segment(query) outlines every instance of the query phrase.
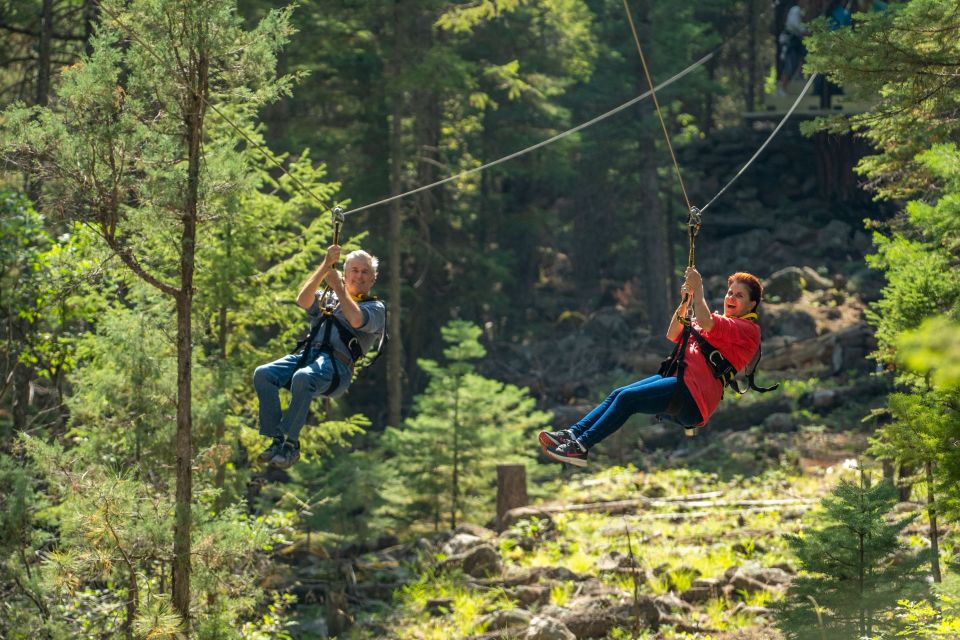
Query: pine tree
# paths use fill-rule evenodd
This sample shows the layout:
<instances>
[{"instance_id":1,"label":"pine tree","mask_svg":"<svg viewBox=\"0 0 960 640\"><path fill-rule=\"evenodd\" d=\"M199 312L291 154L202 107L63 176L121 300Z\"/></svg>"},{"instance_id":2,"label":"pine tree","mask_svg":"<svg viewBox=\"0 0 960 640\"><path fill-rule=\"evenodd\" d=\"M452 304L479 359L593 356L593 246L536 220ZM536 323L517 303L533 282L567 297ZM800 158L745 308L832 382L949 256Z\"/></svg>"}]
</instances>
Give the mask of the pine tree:
<instances>
[{"instance_id":1,"label":"pine tree","mask_svg":"<svg viewBox=\"0 0 960 640\"><path fill-rule=\"evenodd\" d=\"M447 364L443 365L427 359L418 361L430 378L427 390L414 400L414 416L405 421L403 429L390 428L384 433L383 446L391 456L388 463L393 470L395 481L385 489L384 498L395 505L395 516L408 523L427 520L436 531L445 523L454 529L467 513L472 521L492 514L492 495L488 488L498 462L523 462L530 459L531 448L522 444L532 431L546 424L550 415L534 409L535 402L523 389L486 378L476 373L472 361L485 356L485 350L479 342L480 328L466 321L452 321L442 329Z\"/></svg>"},{"instance_id":2,"label":"pine tree","mask_svg":"<svg viewBox=\"0 0 960 640\"><path fill-rule=\"evenodd\" d=\"M878 250L867 262L886 276L881 298L869 306L868 319L875 327L879 346L874 356L895 374L903 392L891 395L886 410L895 419L876 434L871 451L885 458L918 465L924 469L933 552L932 575L939 582L937 512L958 513L960 469L955 443L960 430L960 386L949 372L957 361L949 357L960 333L960 279L950 276L957 270L960 241L958 195L960 191L960 154L952 142L960 129L960 120L956 116L957 96L953 80L942 70L954 66L959 52L960 15L952 3L935 0L914 0L889 11L857 14L855 28L820 33L809 39L808 65L843 85L845 91L875 104L866 113L819 123L820 127L854 132L870 141L875 152L862 159L857 169L880 198L907 202L903 214L875 227L874 240Z\"/></svg>"},{"instance_id":3,"label":"pine tree","mask_svg":"<svg viewBox=\"0 0 960 640\"><path fill-rule=\"evenodd\" d=\"M41 209L56 210L90 227L133 274L169 298L176 307L177 380L175 453L176 469L176 512L171 590L173 607L188 630L190 622L191 539L194 459L192 424L194 278L205 226L216 221L243 183L244 167L236 162L235 144L211 147L209 119L231 112L242 122L289 89L291 78L276 78L276 53L290 34L289 10L270 13L254 30L244 30L231 0L184 2L173 0L140 0L136 2L100 2L101 23L88 56L65 72L58 98L49 108L7 110L4 121L4 156L42 178Z\"/></svg>"},{"instance_id":4,"label":"pine tree","mask_svg":"<svg viewBox=\"0 0 960 640\"><path fill-rule=\"evenodd\" d=\"M887 481L871 486L867 473L861 470L859 482L844 480L821 502L823 526L797 535L787 535L787 540L807 575L797 576L777 611L777 623L788 638L818 640L822 638L858 638L895 629L897 625L891 614L899 599L922 593L923 583L917 568L923 558L908 553L897 537L916 517L910 516L888 523L888 517L896 502L896 489Z\"/></svg>"}]
</instances>

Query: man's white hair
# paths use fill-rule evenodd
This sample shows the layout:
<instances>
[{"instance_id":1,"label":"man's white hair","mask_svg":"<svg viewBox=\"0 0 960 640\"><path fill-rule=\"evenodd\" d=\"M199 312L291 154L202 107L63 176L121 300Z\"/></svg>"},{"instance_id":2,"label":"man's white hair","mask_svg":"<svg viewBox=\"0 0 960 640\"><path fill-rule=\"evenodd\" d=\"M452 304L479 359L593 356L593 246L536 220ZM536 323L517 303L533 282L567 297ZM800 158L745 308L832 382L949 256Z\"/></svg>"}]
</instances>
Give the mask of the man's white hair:
<instances>
[{"instance_id":1,"label":"man's white hair","mask_svg":"<svg viewBox=\"0 0 960 640\"><path fill-rule=\"evenodd\" d=\"M370 264L375 276L378 274L378 270L379 262L378 258L363 250L356 250L348 253L344 261L344 266L352 260L357 259L361 259L368 262Z\"/></svg>"}]
</instances>

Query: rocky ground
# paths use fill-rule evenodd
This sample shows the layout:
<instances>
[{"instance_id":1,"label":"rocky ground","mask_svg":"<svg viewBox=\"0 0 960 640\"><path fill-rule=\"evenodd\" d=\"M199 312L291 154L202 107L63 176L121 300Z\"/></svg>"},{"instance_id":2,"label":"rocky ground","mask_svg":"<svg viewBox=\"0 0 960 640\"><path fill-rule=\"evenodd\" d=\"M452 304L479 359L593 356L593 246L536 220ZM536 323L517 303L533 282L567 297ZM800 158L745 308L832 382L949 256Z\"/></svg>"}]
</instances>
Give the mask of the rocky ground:
<instances>
[{"instance_id":1,"label":"rocky ground","mask_svg":"<svg viewBox=\"0 0 960 640\"><path fill-rule=\"evenodd\" d=\"M513 510L504 519L501 532L471 524L406 543L339 558L323 558L300 550L299 570L289 576L291 589L306 601L325 602L316 617L294 632L294 637L322 637L327 633L356 638L524 638L530 640L572 640L578 638L645 638L775 639L781 637L773 623L773 610L796 573L782 534L801 530L819 499L852 464L801 476L771 471L757 478L720 481L716 476L684 470L648 473L629 468L612 468L592 476L580 474L562 486L555 500ZM906 502L897 511L908 512L919 506Z\"/></svg>"}]
</instances>

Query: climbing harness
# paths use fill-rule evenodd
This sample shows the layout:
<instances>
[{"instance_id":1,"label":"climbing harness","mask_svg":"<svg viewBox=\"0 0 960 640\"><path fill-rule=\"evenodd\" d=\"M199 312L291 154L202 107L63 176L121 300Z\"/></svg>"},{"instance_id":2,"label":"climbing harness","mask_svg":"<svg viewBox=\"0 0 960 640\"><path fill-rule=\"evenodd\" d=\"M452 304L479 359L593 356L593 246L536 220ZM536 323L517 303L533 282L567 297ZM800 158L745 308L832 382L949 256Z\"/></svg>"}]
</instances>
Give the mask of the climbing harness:
<instances>
[{"instance_id":1,"label":"climbing harness","mask_svg":"<svg viewBox=\"0 0 960 640\"><path fill-rule=\"evenodd\" d=\"M697 341L700 350L716 378L721 380L724 386L728 386L740 395L752 390L762 393L770 392L779 387L779 382L770 387L760 387L755 382L755 376L759 361L762 356L760 346L754 356L745 368L750 371L746 375L748 383L747 388L741 388L735 380L738 371L721 352L708 341L700 332L693 328L691 324L687 324L684 329L684 335L671 355L661 364L660 375L666 376L677 374L682 382L682 374L685 364L686 347L691 337ZM749 313L739 318L756 322L758 318L757 313Z\"/></svg>"},{"instance_id":2,"label":"climbing harness","mask_svg":"<svg viewBox=\"0 0 960 640\"><path fill-rule=\"evenodd\" d=\"M387 341L386 324L381 332L375 355L368 359L355 369L357 363L362 361L366 356L358 335L350 326L335 316L335 311L341 304L334 291L327 284L317 298L320 314L305 338L299 341L291 353L300 352L296 367L301 368L306 365L315 340L321 329L324 329L318 352L340 361L355 371L373 364L380 356ZM343 207L337 206L332 210L333 228L332 245L339 245L344 216ZM328 395L340 387L340 374L334 364L331 381L327 388L322 391L322 395ZM338 336L348 350L349 355L341 353L333 348L331 337L334 328ZM359 304L380 300L375 296L362 295L353 299Z\"/></svg>"},{"instance_id":3,"label":"climbing harness","mask_svg":"<svg viewBox=\"0 0 960 640\"><path fill-rule=\"evenodd\" d=\"M779 382L767 388L756 384L755 377L762 354L761 345L745 368L747 383L745 388L740 386L735 379L738 371L727 358L698 331L693 327L689 314L680 339L670 356L662 362L658 374L664 377L677 377L679 386L684 386L685 360L691 338L696 341L700 351L715 377L720 380L723 388L728 386L740 396L750 390L760 393L772 392L779 387ZM749 313L739 318L756 322L758 318L757 313ZM687 436L692 436L697 432L695 428L684 425Z\"/></svg>"}]
</instances>

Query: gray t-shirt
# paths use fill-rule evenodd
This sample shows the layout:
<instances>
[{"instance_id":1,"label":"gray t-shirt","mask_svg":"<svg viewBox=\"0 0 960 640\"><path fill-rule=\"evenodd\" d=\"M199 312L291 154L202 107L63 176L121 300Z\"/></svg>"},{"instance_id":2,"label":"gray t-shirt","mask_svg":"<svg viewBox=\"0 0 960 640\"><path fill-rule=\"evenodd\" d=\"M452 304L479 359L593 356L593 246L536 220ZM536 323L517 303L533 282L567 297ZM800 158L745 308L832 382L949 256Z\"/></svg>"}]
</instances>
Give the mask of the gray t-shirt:
<instances>
[{"instance_id":1,"label":"gray t-shirt","mask_svg":"<svg viewBox=\"0 0 960 640\"><path fill-rule=\"evenodd\" d=\"M333 315L346 326L351 328L359 341L364 354L379 341L380 335L384 330L385 324L385 305L381 300L366 299L357 303L364 317L364 323L358 328L353 328L342 312L342 307L338 304ZM334 325L330 334L330 342L334 350L347 356L351 353ZM313 303L306 313L311 317L316 319L321 313L319 301L321 296L321 292L317 292ZM326 328L320 328L314 340L315 345L321 345ZM349 336L342 337L349 340Z\"/></svg>"}]
</instances>

